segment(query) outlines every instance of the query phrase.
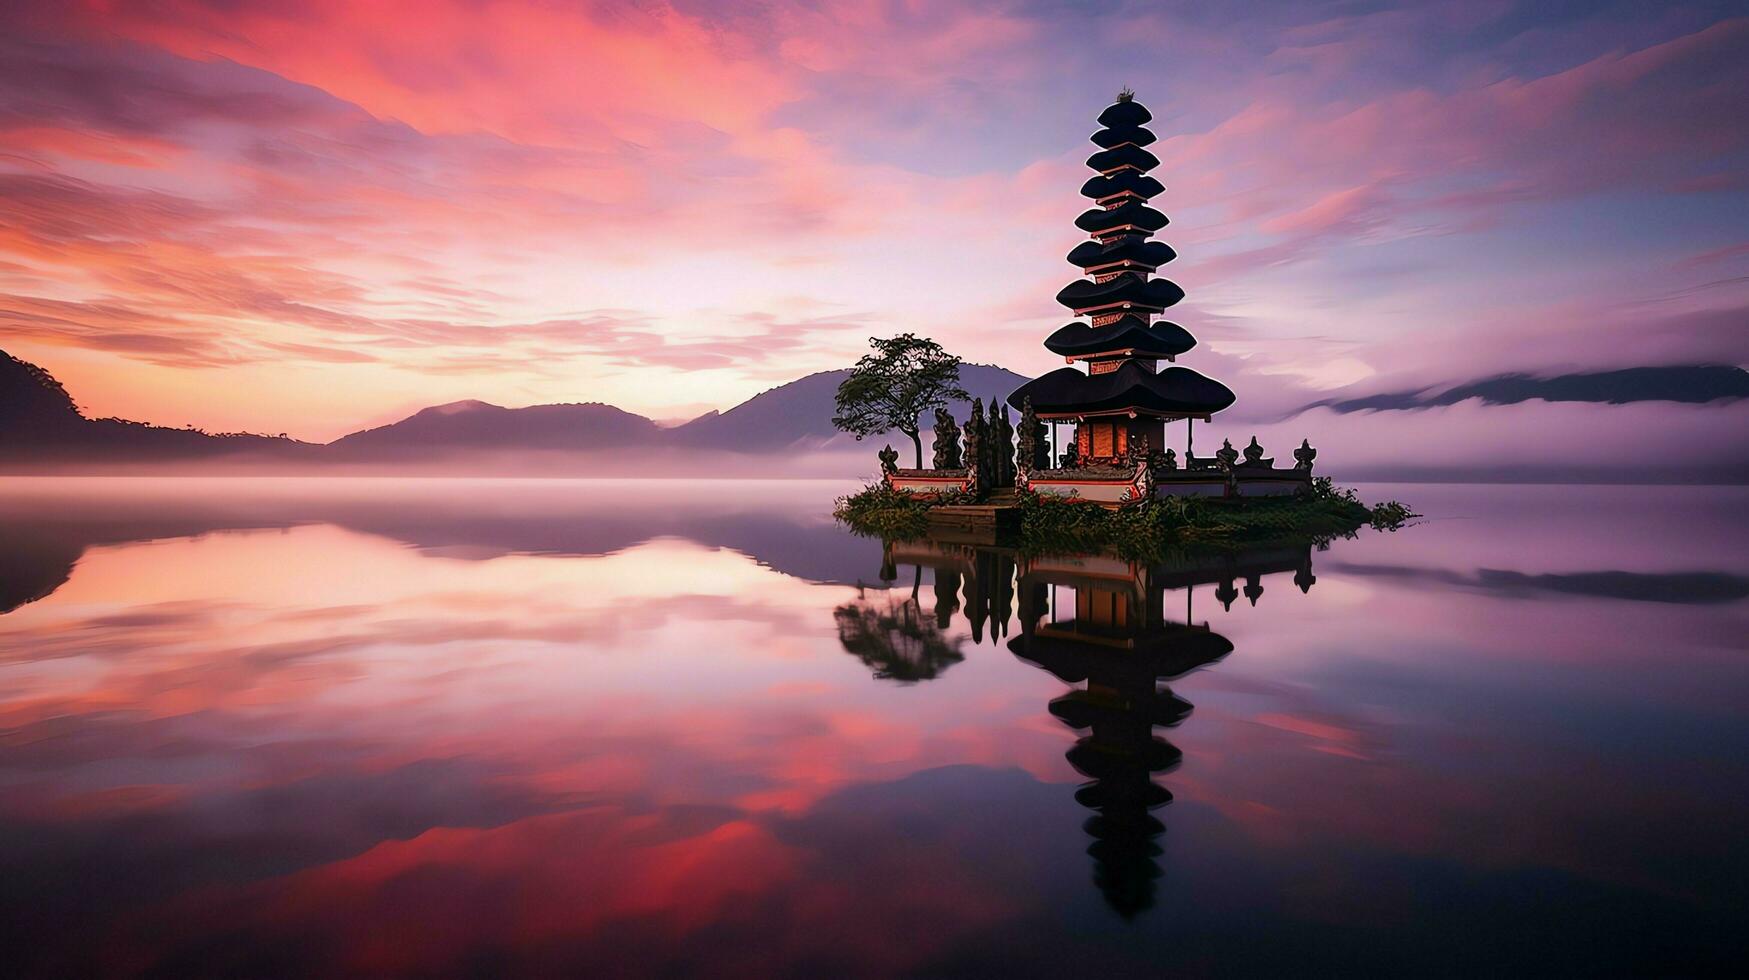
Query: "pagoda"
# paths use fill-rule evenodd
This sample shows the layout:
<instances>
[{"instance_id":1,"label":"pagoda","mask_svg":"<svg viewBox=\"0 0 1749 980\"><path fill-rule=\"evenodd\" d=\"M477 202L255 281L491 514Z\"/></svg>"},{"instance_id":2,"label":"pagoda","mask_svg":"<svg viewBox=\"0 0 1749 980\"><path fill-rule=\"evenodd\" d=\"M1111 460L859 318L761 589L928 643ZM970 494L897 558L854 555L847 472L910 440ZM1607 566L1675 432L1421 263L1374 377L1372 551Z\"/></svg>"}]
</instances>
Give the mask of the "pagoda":
<instances>
[{"instance_id":1,"label":"pagoda","mask_svg":"<svg viewBox=\"0 0 1749 980\"><path fill-rule=\"evenodd\" d=\"M1193 453L1194 422L1207 422L1236 401L1229 387L1175 361L1197 344L1190 332L1164 315L1185 297L1183 289L1157 271L1177 257L1171 246L1152 237L1169 223L1167 217L1148 203L1165 189L1150 173L1160 162L1147 148L1158 139L1146 126L1153 116L1127 89L1097 117L1101 128L1090 137L1098 149L1086 161L1094 172L1079 191L1095 204L1074 221L1089 238L1068 252L1067 260L1085 274L1061 289L1055 298L1078 318L1053 332L1043 343L1069 365L1020 385L1005 401L1022 415L1011 442L1006 413L992 404L988 423L976 404L965 426L963 460L955 450L952 418L939 412L936 428L939 450L933 469L898 470L895 453L883 454L883 477L890 488L927 497L965 495L999 511L1017 493L1049 494L1112 508L1164 496L1270 496L1309 492L1316 450L1306 440L1292 453L1294 466L1278 468L1254 436L1241 451L1226 440L1208 457ZM1185 420L1182 450L1167 445L1167 423ZM1071 440L1057 439L1064 424L1074 426ZM968 518L956 504L955 521Z\"/></svg>"},{"instance_id":2,"label":"pagoda","mask_svg":"<svg viewBox=\"0 0 1749 980\"><path fill-rule=\"evenodd\" d=\"M1228 387L1191 369L1170 364L1195 345L1195 339L1183 326L1160 317L1186 295L1177 284L1155 273L1177 256L1171 246L1152 237L1169 223L1167 217L1147 203L1165 189L1149 172L1160 162L1146 147L1157 140L1146 126L1152 115L1127 89L1097 118L1102 128L1091 137L1098 149L1086 162L1095 173L1080 189L1095 204L1074 222L1090 238L1070 251L1066 259L1087 274L1061 289L1056 299L1080 319L1062 327L1046 338L1044 345L1071 365L1032 380L1009 395L1008 404L1024 410L1028 402L1040 422L1076 424L1073 446L1058 458L1065 466L1130 466L1136 460L1166 448L1166 423L1179 420L1206 420L1234 403L1235 395ZM1192 463L1187 426L1185 468Z\"/></svg>"}]
</instances>

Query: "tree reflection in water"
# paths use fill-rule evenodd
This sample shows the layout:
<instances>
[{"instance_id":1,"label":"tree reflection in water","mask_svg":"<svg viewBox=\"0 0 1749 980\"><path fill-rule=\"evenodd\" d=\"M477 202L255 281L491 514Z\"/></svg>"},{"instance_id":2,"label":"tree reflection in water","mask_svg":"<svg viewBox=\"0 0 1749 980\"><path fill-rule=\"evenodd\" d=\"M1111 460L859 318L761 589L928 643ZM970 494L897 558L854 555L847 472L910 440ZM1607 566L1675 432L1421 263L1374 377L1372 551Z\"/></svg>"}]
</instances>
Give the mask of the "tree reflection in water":
<instances>
[{"instance_id":1,"label":"tree reflection in water","mask_svg":"<svg viewBox=\"0 0 1749 980\"><path fill-rule=\"evenodd\" d=\"M1183 723L1193 707L1164 684L1225 658L1233 644L1194 618L1193 587L1215 583L1215 597L1228 607L1242 592L1254 605L1263 593L1263 577L1288 572L1303 593L1314 585L1309 544L1146 564L1108 555L1024 556L1003 549L921 542L889 544L882 569L891 580L902 563L916 568L911 597L879 614L864 601L838 609L839 630L846 647L883 675L911 681L936 676L942 650L961 656L941 634L961 610L975 643L1008 635L1018 595L1020 634L1007 643L1013 655L1058 677L1072 688L1049 703L1050 713L1081 735L1065 756L1074 769L1089 780L1076 790L1075 800L1095 813L1083 823L1094 865L1093 880L1112 909L1127 920L1154 905L1164 824L1151 812L1172 801L1172 794L1153 779L1177 767L1183 753L1154 731ZM932 621L916 606L923 566L933 568L936 604ZM1168 612L1167 592L1183 591L1183 616Z\"/></svg>"},{"instance_id":2,"label":"tree reflection in water","mask_svg":"<svg viewBox=\"0 0 1749 980\"><path fill-rule=\"evenodd\" d=\"M884 603L878 606L862 590L857 600L835 608L834 615L840 642L845 649L873 669L875 678L910 683L935 678L952 665L963 660L959 640L946 637L937 621L923 616L915 595L900 600L889 594Z\"/></svg>"}]
</instances>

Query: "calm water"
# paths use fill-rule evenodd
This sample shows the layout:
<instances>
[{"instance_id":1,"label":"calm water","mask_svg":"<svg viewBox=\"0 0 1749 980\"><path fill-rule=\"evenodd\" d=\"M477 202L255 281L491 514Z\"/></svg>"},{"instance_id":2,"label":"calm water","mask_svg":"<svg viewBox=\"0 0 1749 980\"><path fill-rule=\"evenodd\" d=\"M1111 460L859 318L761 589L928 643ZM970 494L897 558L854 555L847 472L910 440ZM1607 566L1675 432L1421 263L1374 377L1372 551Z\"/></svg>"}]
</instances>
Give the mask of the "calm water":
<instances>
[{"instance_id":1,"label":"calm water","mask_svg":"<svg viewBox=\"0 0 1749 980\"><path fill-rule=\"evenodd\" d=\"M1749 491L1711 488L1367 487L1430 515L1405 531L1199 566L1037 561L968 549L882 549L832 526L829 484L520 483L321 481L33 481L0 481L0 949L9 975L552 974L590 975L1301 974L1695 974L1741 966L1749 915L1744 808L1749 781Z\"/></svg>"}]
</instances>

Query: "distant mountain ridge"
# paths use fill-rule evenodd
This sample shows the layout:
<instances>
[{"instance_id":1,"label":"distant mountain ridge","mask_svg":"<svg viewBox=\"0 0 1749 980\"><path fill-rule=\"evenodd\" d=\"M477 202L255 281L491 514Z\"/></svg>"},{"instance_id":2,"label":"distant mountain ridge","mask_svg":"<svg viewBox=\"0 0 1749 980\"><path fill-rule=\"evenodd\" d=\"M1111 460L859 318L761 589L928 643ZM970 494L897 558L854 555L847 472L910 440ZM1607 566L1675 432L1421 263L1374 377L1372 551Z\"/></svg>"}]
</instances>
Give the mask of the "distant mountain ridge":
<instances>
[{"instance_id":1,"label":"distant mountain ridge","mask_svg":"<svg viewBox=\"0 0 1749 980\"><path fill-rule=\"evenodd\" d=\"M1339 413L1420 409L1453 405L1474 398L1491 405L1507 405L1533 400L1619 404L1649 401L1665 401L1694 404L1749 397L1749 371L1733 365L1675 365L1538 377L1527 374L1504 374L1448 388L1433 387L1348 399L1313 402L1302 410L1325 406Z\"/></svg>"},{"instance_id":2,"label":"distant mountain ridge","mask_svg":"<svg viewBox=\"0 0 1749 980\"><path fill-rule=\"evenodd\" d=\"M325 445L251 434L211 434L192 429L174 429L115 419L85 419L64 387L48 371L0 352L0 461L174 462L231 456L322 462L400 461L465 452L574 452L610 449L704 449L751 453L773 452L791 447L813 448L845 435L832 426L835 392L849 369L816 373L766 391L726 411L709 413L667 429L647 417L601 403L568 403L509 408L473 399L429 407L395 422L351 433ZM1003 397L1028 379L993 365L963 365L962 385L987 402ZM949 409L963 421L970 404L956 401Z\"/></svg>"},{"instance_id":3,"label":"distant mountain ridge","mask_svg":"<svg viewBox=\"0 0 1749 980\"><path fill-rule=\"evenodd\" d=\"M752 452L776 450L811 442L819 443L845 435L832 426L837 388L850 373L849 368L815 373L766 391L726 411L708 413L670 430L675 443L689 447L736 448ZM995 365L965 364L961 368L961 386L988 405L994 400L1003 398L1029 379ZM969 415L970 401L954 401L948 409L962 423ZM933 424L931 418L921 420L925 430Z\"/></svg>"},{"instance_id":4,"label":"distant mountain ridge","mask_svg":"<svg viewBox=\"0 0 1749 980\"><path fill-rule=\"evenodd\" d=\"M509 408L471 399L431 407L394 422L352 433L325 445L263 435L211 433L120 420L85 418L66 389L48 371L0 352L0 470L16 472L104 472L108 468L192 467L269 473L372 472L373 467L393 467L393 473L639 476L698 474L701 454L711 454L708 471L725 476L841 476L852 458L872 465L872 449L889 442L910 462L909 440L895 433L872 437L851 453L854 442L831 426L836 391L848 369L815 373L761 393L726 411L711 412L670 428L608 404L578 403ZM1508 405L1535 399L1616 404L1653 401L1701 403L1749 398L1749 372L1730 365L1681 365L1555 376L1501 375L1467 383L1316 403L1340 413L1431 408L1476 399L1487 405ZM1749 463L1723 458L1686 467L1564 467L1558 463L1453 466L1430 458L1354 468L1355 478L1442 482L1452 480L1587 482L1625 481L1749 483ZM997 366L964 365L961 383L986 403L1004 397L1027 379ZM966 403L949 407L958 420L967 417Z\"/></svg>"},{"instance_id":5,"label":"distant mountain ridge","mask_svg":"<svg viewBox=\"0 0 1749 980\"><path fill-rule=\"evenodd\" d=\"M430 450L483 449L587 450L649 444L662 438L664 431L650 419L602 403L569 403L507 408L476 400L466 400L428 408L398 422L352 433L326 445L326 449L349 457L377 453L404 454Z\"/></svg>"}]
</instances>

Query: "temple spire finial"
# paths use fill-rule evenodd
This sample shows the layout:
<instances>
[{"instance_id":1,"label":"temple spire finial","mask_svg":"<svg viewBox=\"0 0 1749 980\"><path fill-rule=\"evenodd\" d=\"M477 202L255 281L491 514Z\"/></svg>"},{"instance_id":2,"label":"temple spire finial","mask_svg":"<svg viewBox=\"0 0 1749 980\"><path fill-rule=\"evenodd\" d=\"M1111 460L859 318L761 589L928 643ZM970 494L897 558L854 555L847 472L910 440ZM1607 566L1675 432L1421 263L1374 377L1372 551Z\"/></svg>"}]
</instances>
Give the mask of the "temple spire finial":
<instances>
[{"instance_id":1,"label":"temple spire finial","mask_svg":"<svg viewBox=\"0 0 1749 980\"><path fill-rule=\"evenodd\" d=\"M1125 85L1120 89L1116 101L1120 103L1127 103L1134 99L1135 93L1129 86Z\"/></svg>"}]
</instances>

